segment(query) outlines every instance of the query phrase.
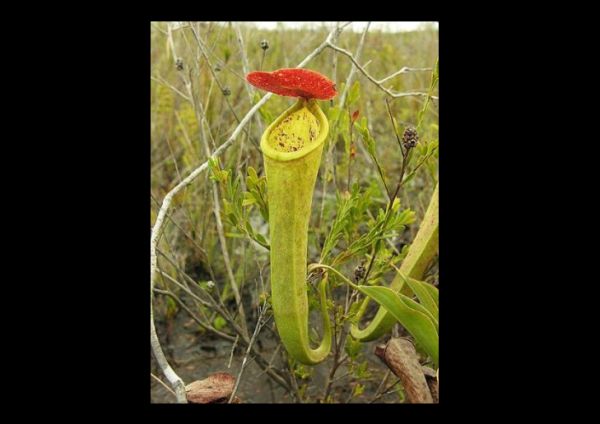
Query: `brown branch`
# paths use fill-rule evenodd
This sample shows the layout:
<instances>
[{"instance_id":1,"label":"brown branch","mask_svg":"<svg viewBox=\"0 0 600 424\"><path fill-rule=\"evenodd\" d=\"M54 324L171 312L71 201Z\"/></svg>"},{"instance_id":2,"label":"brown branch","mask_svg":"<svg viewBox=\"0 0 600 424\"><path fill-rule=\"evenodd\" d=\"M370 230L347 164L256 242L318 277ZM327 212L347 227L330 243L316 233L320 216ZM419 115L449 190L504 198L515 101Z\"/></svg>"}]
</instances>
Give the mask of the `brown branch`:
<instances>
[{"instance_id":1,"label":"brown branch","mask_svg":"<svg viewBox=\"0 0 600 424\"><path fill-rule=\"evenodd\" d=\"M400 380L404 388L409 403L434 403L431 393L414 347L410 341L402 338L391 338L386 345L378 345L375 350L375 354L385 363Z\"/></svg>"}]
</instances>

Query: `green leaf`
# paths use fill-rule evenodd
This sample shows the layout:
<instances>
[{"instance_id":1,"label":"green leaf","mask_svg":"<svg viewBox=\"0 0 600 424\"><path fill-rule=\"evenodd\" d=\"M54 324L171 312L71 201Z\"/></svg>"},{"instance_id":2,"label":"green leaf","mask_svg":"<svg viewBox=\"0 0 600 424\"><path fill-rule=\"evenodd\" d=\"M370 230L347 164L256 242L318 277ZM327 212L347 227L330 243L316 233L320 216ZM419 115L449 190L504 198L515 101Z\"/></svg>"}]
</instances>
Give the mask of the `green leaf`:
<instances>
[{"instance_id":1,"label":"green leaf","mask_svg":"<svg viewBox=\"0 0 600 424\"><path fill-rule=\"evenodd\" d=\"M424 286L428 291L430 295L433 299L437 307L439 308L439 292L437 288L432 284L427 284L429 283L424 282Z\"/></svg>"},{"instance_id":2,"label":"green leaf","mask_svg":"<svg viewBox=\"0 0 600 424\"><path fill-rule=\"evenodd\" d=\"M235 214L234 213L231 213L227 214L227 217L230 222L233 226L237 226L238 224L238 220Z\"/></svg>"},{"instance_id":3,"label":"green leaf","mask_svg":"<svg viewBox=\"0 0 600 424\"><path fill-rule=\"evenodd\" d=\"M371 157L376 161L375 153L376 155L375 141L368 130L367 121L366 117L363 116L360 120L354 123L355 127L361 136L366 147Z\"/></svg>"},{"instance_id":4,"label":"green leaf","mask_svg":"<svg viewBox=\"0 0 600 424\"><path fill-rule=\"evenodd\" d=\"M397 293L401 300L409 307L428 316L433 324L434 324L437 330L438 327L438 321L430 311L422 305L411 298L401 293Z\"/></svg>"},{"instance_id":5,"label":"green leaf","mask_svg":"<svg viewBox=\"0 0 600 424\"><path fill-rule=\"evenodd\" d=\"M437 302L438 297L437 292L437 288L425 282L419 281L410 277L405 276L399 272L400 276L413 292L419 300L419 301L433 316L439 322L439 310ZM435 299L432 295L432 292L435 292Z\"/></svg>"},{"instance_id":6,"label":"green leaf","mask_svg":"<svg viewBox=\"0 0 600 424\"><path fill-rule=\"evenodd\" d=\"M365 386L361 384L357 384L354 388L352 396L355 397L357 397L364 393Z\"/></svg>"},{"instance_id":7,"label":"green leaf","mask_svg":"<svg viewBox=\"0 0 600 424\"><path fill-rule=\"evenodd\" d=\"M255 169L251 166L249 166L247 170L248 172L248 180L253 183L254 186L258 181L258 176Z\"/></svg>"},{"instance_id":8,"label":"green leaf","mask_svg":"<svg viewBox=\"0 0 600 424\"><path fill-rule=\"evenodd\" d=\"M425 313L414 308L415 302L410 303L406 302L406 297L403 298L392 290L386 287L376 286L356 286L359 291L373 299L388 311L415 339L423 348L426 353L430 355L436 365L438 364L439 344L438 334L434 324L429 316Z\"/></svg>"},{"instance_id":9,"label":"green leaf","mask_svg":"<svg viewBox=\"0 0 600 424\"><path fill-rule=\"evenodd\" d=\"M345 350L349 357L349 358L354 359L353 360L357 358L363 347L363 344L355 339L351 336L349 336L346 341L345 346Z\"/></svg>"},{"instance_id":10,"label":"green leaf","mask_svg":"<svg viewBox=\"0 0 600 424\"><path fill-rule=\"evenodd\" d=\"M255 240L264 247L269 248L270 248L269 244L265 238L265 237L258 233L255 233L254 236Z\"/></svg>"},{"instance_id":11,"label":"green leaf","mask_svg":"<svg viewBox=\"0 0 600 424\"><path fill-rule=\"evenodd\" d=\"M246 192L245 191L244 196L242 203L242 206L247 206L252 205L257 203L255 196L252 193Z\"/></svg>"},{"instance_id":12,"label":"green leaf","mask_svg":"<svg viewBox=\"0 0 600 424\"><path fill-rule=\"evenodd\" d=\"M341 112L341 109L337 106L330 108L328 112L328 119L330 123L332 127L339 117Z\"/></svg>"},{"instance_id":13,"label":"green leaf","mask_svg":"<svg viewBox=\"0 0 600 424\"><path fill-rule=\"evenodd\" d=\"M359 99L360 95L360 85L359 81L355 81L350 90L347 99L347 106L350 106L354 104Z\"/></svg>"},{"instance_id":14,"label":"green leaf","mask_svg":"<svg viewBox=\"0 0 600 424\"><path fill-rule=\"evenodd\" d=\"M220 330L226 326L227 325L227 321L222 317L221 316L217 316L214 320L213 323L213 327L214 325L215 329Z\"/></svg>"}]
</instances>

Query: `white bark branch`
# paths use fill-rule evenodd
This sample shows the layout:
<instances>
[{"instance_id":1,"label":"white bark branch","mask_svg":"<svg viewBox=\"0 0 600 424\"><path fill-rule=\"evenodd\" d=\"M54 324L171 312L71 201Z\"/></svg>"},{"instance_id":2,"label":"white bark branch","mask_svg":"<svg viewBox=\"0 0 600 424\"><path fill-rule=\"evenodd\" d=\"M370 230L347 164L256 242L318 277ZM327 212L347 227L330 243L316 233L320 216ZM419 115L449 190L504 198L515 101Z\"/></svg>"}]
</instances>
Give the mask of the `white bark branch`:
<instances>
[{"instance_id":1,"label":"white bark branch","mask_svg":"<svg viewBox=\"0 0 600 424\"><path fill-rule=\"evenodd\" d=\"M348 93L353 81L354 75L356 71L356 66L353 64L350 71L343 91L341 97L339 101L340 106L343 107ZM370 20L366 26L362 34L360 39L359 44L356 50L355 58L357 62L360 58L360 57L366 36L370 26Z\"/></svg>"},{"instance_id":2,"label":"white bark branch","mask_svg":"<svg viewBox=\"0 0 600 424\"><path fill-rule=\"evenodd\" d=\"M380 85L381 84L399 75L406 73L424 71L432 71L432 68L417 68L403 67L398 71L390 75L389 76L377 81Z\"/></svg>"}]
</instances>

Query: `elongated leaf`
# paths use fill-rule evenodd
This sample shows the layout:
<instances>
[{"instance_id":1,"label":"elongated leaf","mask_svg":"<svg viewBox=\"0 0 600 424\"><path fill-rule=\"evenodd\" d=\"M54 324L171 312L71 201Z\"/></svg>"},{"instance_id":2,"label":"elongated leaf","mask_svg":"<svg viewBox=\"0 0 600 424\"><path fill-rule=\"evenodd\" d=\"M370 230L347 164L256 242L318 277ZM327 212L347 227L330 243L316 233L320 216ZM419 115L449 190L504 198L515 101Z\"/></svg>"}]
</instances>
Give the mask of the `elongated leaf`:
<instances>
[{"instance_id":1,"label":"elongated leaf","mask_svg":"<svg viewBox=\"0 0 600 424\"><path fill-rule=\"evenodd\" d=\"M358 290L373 299L388 311L415 339L431 357L437 366L438 362L439 341L437 331L434 324L428 315L410 307L406 303L399 295L392 290L386 287L372 286L357 286Z\"/></svg>"},{"instance_id":2,"label":"elongated leaf","mask_svg":"<svg viewBox=\"0 0 600 424\"><path fill-rule=\"evenodd\" d=\"M426 315L430 319L437 329L438 327L438 320L429 310L419 303L407 296L401 293L397 293L402 302L407 306L413 309Z\"/></svg>"},{"instance_id":3,"label":"elongated leaf","mask_svg":"<svg viewBox=\"0 0 600 424\"><path fill-rule=\"evenodd\" d=\"M421 305L422 305L432 314L436 321L439 321L439 310L437 302L438 297L437 294L437 289L433 286L427 283L406 276L399 273L401 277L417 297ZM434 298L432 294L434 290L436 294Z\"/></svg>"},{"instance_id":4,"label":"elongated leaf","mask_svg":"<svg viewBox=\"0 0 600 424\"><path fill-rule=\"evenodd\" d=\"M439 308L439 292L437 288L431 284L425 284L425 287L428 291L430 295L433 299L437 307Z\"/></svg>"},{"instance_id":5,"label":"elongated leaf","mask_svg":"<svg viewBox=\"0 0 600 424\"><path fill-rule=\"evenodd\" d=\"M359 81L355 81L350 90L347 99L347 106L351 106L359 99L360 95L360 85Z\"/></svg>"}]
</instances>

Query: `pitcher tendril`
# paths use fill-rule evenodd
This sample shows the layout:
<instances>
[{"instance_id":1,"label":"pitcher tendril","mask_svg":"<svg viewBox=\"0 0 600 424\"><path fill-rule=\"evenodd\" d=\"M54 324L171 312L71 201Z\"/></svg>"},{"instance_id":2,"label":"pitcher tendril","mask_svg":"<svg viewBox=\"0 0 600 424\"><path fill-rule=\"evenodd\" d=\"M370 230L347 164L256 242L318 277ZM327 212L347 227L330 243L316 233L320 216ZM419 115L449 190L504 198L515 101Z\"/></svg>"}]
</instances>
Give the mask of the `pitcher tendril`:
<instances>
[{"instance_id":1,"label":"pitcher tendril","mask_svg":"<svg viewBox=\"0 0 600 424\"><path fill-rule=\"evenodd\" d=\"M436 186L418 232L410 247L406 257L402 263L399 272L392 281L389 287L393 290L405 294L410 292L410 288L404 285L403 275L416 279L422 278L429 264L438 251L439 225L439 185ZM351 333L354 338L363 342L374 340L391 331L396 319L384 309L380 307L376 315L366 328L360 329L358 324L352 324ZM359 320L365 312L370 299L366 297L357 314Z\"/></svg>"},{"instance_id":2,"label":"pitcher tendril","mask_svg":"<svg viewBox=\"0 0 600 424\"><path fill-rule=\"evenodd\" d=\"M252 72L247 75L247 81L259 88L281 95L299 98L297 102L277 118L264 132L260 145L264 159L269 200L270 258L272 304L275 321L282 342L291 357L303 364L314 365L324 360L330 352L332 336L330 319L326 303L327 276L323 276L319 284L319 292L323 325L323 339L318 347L311 348L309 334L309 312L307 290L307 237L313 194L324 145L329 129L328 120L314 99L326 100L334 97L336 92L333 82L317 72L304 69L283 69L272 72Z\"/></svg>"}]
</instances>

